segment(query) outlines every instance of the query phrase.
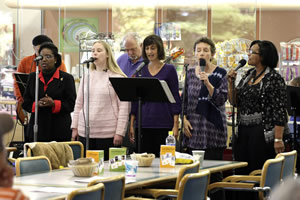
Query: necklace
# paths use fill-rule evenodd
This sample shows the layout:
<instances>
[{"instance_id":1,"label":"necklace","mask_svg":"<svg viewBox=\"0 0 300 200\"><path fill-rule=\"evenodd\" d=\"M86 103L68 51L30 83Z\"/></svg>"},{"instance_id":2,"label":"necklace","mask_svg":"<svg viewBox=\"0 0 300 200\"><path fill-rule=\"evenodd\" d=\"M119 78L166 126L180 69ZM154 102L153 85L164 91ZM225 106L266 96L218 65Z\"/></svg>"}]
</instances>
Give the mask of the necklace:
<instances>
[{"instance_id":1,"label":"necklace","mask_svg":"<svg viewBox=\"0 0 300 200\"><path fill-rule=\"evenodd\" d=\"M265 66L264 70L262 70L256 77L256 69L253 74L252 84L254 84L257 79L262 76L266 69L266 68Z\"/></svg>"}]
</instances>

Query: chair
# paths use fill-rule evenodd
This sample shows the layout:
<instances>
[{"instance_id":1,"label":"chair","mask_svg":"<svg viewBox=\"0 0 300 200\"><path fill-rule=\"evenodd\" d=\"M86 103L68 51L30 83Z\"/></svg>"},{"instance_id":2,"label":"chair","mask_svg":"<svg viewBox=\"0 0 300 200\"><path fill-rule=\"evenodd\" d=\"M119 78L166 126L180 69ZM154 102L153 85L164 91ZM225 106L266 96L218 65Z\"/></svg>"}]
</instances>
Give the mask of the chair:
<instances>
[{"instance_id":1,"label":"chair","mask_svg":"<svg viewBox=\"0 0 300 200\"><path fill-rule=\"evenodd\" d=\"M71 147L73 154L74 160L78 159L79 158L83 158L84 156L84 147L82 143L78 141L69 141L65 142L59 142L57 143L67 144ZM30 157L30 156L34 156L32 150L30 148L30 143L26 143L25 145L24 143L24 148L25 156ZM44 142L37 142L39 143L43 143ZM46 142L44 143L46 144L48 143Z\"/></svg>"},{"instance_id":2,"label":"chair","mask_svg":"<svg viewBox=\"0 0 300 200\"><path fill-rule=\"evenodd\" d=\"M75 160L79 158L83 158L84 156L84 148L83 144L79 141L70 141L66 142L61 142L67 144L72 148L74 160Z\"/></svg>"},{"instance_id":3,"label":"chair","mask_svg":"<svg viewBox=\"0 0 300 200\"><path fill-rule=\"evenodd\" d=\"M199 172L200 163L199 162L195 162L195 163L181 167L178 175L176 181L175 186L175 190L177 190L179 189L179 185L181 180L186 174L195 173ZM158 196L162 196L164 195L164 190L165 191L167 192L165 194L168 195L168 194L167 190L163 189L134 189L136 190L131 190L125 193L132 195L140 195L145 196L143 195L150 196L156 198L160 197Z\"/></svg>"},{"instance_id":4,"label":"chair","mask_svg":"<svg viewBox=\"0 0 300 200\"><path fill-rule=\"evenodd\" d=\"M124 175L120 175L120 176L111 177L103 179L99 179L91 181L88 185L88 186L92 186L97 184L99 183L103 183L105 187L105 191L104 200L120 200L124 199L125 189L125 177Z\"/></svg>"},{"instance_id":5,"label":"chair","mask_svg":"<svg viewBox=\"0 0 300 200\"><path fill-rule=\"evenodd\" d=\"M296 166L297 156L297 152L298 151L294 150L293 151L281 153L277 154L276 158L283 156L284 158L284 163L282 176L282 180L285 180L290 177L294 177L295 176Z\"/></svg>"},{"instance_id":6,"label":"chair","mask_svg":"<svg viewBox=\"0 0 300 200\"><path fill-rule=\"evenodd\" d=\"M273 188L276 184L279 184L282 176L284 162L284 158L285 157L281 156L279 157L274 159L270 159L265 162L263 168L261 172L261 176L245 175L235 175L227 177L221 182L219 182L213 183L209 185L209 190L214 190L218 188L222 188L226 190L230 190L249 191L258 192L260 200L263 200L265 196L268 196L269 190ZM256 183L259 184L259 187L256 187Z\"/></svg>"},{"instance_id":7,"label":"chair","mask_svg":"<svg viewBox=\"0 0 300 200\"><path fill-rule=\"evenodd\" d=\"M25 175L36 173L48 172L52 170L50 162L48 158L44 156L35 156L37 157L32 157L20 158L16 159L16 176L20 176Z\"/></svg>"},{"instance_id":8,"label":"chair","mask_svg":"<svg viewBox=\"0 0 300 200\"><path fill-rule=\"evenodd\" d=\"M103 200L104 198L105 191L104 190L105 188L104 184L100 183L99 184L91 186L84 188L78 189L71 192L66 198L66 200Z\"/></svg>"}]
</instances>

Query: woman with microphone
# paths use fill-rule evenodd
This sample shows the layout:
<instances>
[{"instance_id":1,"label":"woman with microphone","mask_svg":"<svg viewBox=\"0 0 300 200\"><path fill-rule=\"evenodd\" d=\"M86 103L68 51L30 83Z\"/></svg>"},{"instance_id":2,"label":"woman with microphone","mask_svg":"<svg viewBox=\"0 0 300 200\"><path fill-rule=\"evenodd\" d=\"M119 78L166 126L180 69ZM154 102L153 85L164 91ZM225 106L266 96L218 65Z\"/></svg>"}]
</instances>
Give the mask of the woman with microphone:
<instances>
[{"instance_id":1,"label":"woman with microphone","mask_svg":"<svg viewBox=\"0 0 300 200\"><path fill-rule=\"evenodd\" d=\"M79 136L79 140L85 145L86 143L85 128L86 113L89 112L90 137L89 140L89 149L96 150L104 150L104 159L108 160L110 147L121 147L126 131L129 113L129 102L120 101L116 93L109 80L110 77L126 77L118 65L115 60L110 46L105 41L98 41L93 44L92 51L92 59L93 63L91 65L90 79L88 79L86 75L83 80L81 80L74 110L71 128L72 128L72 138L76 140ZM86 110L86 104L89 104L89 111ZM88 103L86 98L89 93L89 101ZM89 80L89 91L87 89L87 85Z\"/></svg>"},{"instance_id":2,"label":"woman with microphone","mask_svg":"<svg viewBox=\"0 0 300 200\"><path fill-rule=\"evenodd\" d=\"M230 103L236 104L238 111L237 120L238 128L233 145L234 154L235 160L248 162L248 166L237 170L239 174L249 174L252 170L261 169L267 159L274 158L276 154L284 151L283 134L284 130L284 126L287 122L287 114L286 107L287 103L286 86L284 79L275 70L278 63L278 53L275 46L272 42L268 41L255 40L250 45L248 56L248 64L255 67L248 70L243 76L241 80L238 84L237 88L232 88L232 82L236 79L237 72L233 70L228 71L229 99ZM235 96L231 95L234 89Z\"/></svg>"}]
</instances>

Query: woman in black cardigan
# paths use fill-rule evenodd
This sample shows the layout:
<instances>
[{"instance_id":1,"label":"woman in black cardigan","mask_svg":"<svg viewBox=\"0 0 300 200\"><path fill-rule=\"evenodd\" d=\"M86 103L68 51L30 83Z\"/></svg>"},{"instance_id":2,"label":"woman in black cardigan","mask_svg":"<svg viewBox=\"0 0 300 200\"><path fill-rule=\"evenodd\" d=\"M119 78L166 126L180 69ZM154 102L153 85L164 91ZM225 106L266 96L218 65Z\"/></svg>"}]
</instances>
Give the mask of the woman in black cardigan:
<instances>
[{"instance_id":1,"label":"woman in black cardigan","mask_svg":"<svg viewBox=\"0 0 300 200\"><path fill-rule=\"evenodd\" d=\"M275 71L278 61L278 53L273 43L269 41L264 41L256 40L251 43L248 55L248 64L255 67L248 70L239 83L236 89L236 97L232 97L232 82L236 76L236 72L232 70L228 73L229 99L231 103L237 102L238 114L237 118L238 124L238 129L234 143L234 156L237 161L244 161L248 162L248 166L239 170L238 174L247 174L256 169L261 169L264 163L267 159L274 158L276 154L284 151L283 135L284 127L287 122L287 114L286 107L287 103L286 86L284 79Z\"/></svg>"},{"instance_id":2,"label":"woman in black cardigan","mask_svg":"<svg viewBox=\"0 0 300 200\"><path fill-rule=\"evenodd\" d=\"M70 141L72 132L70 128L71 122L71 118L70 114L74 108L76 96L75 84L73 76L58 69L61 63L61 57L56 46L52 43L44 43L40 46L39 53L43 58L40 62L41 71L39 75L38 105L35 105L35 72L30 74L29 77L24 95L24 102L22 105L25 110L31 113L31 116L28 129L29 135L33 140L33 130L35 114L35 106L38 106L38 126L37 141L47 142L50 141Z\"/></svg>"}]
</instances>

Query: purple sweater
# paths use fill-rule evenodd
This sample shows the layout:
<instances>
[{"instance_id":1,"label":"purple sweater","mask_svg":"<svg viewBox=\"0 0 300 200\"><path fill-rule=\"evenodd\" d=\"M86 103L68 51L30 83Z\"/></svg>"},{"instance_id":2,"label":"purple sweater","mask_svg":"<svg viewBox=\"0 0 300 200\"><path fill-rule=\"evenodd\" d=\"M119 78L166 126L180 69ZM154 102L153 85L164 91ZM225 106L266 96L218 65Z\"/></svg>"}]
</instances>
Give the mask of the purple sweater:
<instances>
[{"instance_id":1,"label":"purple sweater","mask_svg":"<svg viewBox=\"0 0 300 200\"><path fill-rule=\"evenodd\" d=\"M150 74L148 69L148 65L142 69L142 77L147 77L156 78L160 80L165 80L169 87L175 99L176 103L172 104L171 103L149 102L144 102L142 105L142 128L165 128L172 129L174 124L174 115L178 115L181 111L181 101L179 96L178 79L177 73L174 66L170 64L165 64L158 73L154 77ZM137 102L132 102L132 111L131 113L138 117L138 106Z\"/></svg>"},{"instance_id":2,"label":"purple sweater","mask_svg":"<svg viewBox=\"0 0 300 200\"><path fill-rule=\"evenodd\" d=\"M141 57L136 63L132 63L132 62L127 53L124 53L124 54L120 56L117 60L117 62L123 72L129 77L131 77L134 73L139 65L143 62L143 58Z\"/></svg>"}]
</instances>

